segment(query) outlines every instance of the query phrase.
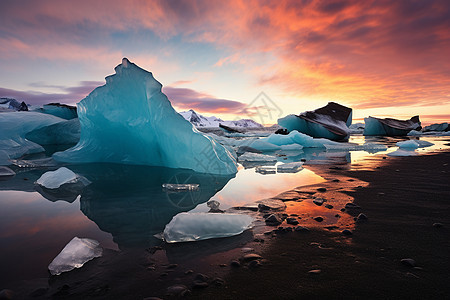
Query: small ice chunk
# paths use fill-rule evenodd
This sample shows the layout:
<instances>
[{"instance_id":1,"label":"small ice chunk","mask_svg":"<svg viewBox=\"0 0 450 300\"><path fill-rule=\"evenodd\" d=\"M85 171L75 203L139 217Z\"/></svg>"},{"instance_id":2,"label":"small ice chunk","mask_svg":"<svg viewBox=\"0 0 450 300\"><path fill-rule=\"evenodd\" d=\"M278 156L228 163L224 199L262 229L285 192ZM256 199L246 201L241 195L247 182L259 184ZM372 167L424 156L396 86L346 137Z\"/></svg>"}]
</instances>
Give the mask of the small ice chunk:
<instances>
[{"instance_id":1,"label":"small ice chunk","mask_svg":"<svg viewBox=\"0 0 450 300\"><path fill-rule=\"evenodd\" d=\"M415 130L411 130L407 135L408 136L421 136L423 133L420 131Z\"/></svg>"},{"instance_id":2,"label":"small ice chunk","mask_svg":"<svg viewBox=\"0 0 450 300\"><path fill-rule=\"evenodd\" d=\"M184 212L174 216L170 223L166 225L163 234L164 240L168 243L185 242L203 240L207 239L227 237L237 235L252 227L253 218L247 215L239 214L221 214L199 213L188 213Z\"/></svg>"},{"instance_id":3,"label":"small ice chunk","mask_svg":"<svg viewBox=\"0 0 450 300\"><path fill-rule=\"evenodd\" d=\"M36 182L37 184L49 189L55 189L60 187L61 185L71 183L76 183L78 180L78 175L69 169L65 167L62 167L55 171L50 171L43 174Z\"/></svg>"},{"instance_id":4,"label":"small ice chunk","mask_svg":"<svg viewBox=\"0 0 450 300\"><path fill-rule=\"evenodd\" d=\"M0 180L5 179L7 179L16 175L16 173L8 167L0 166Z\"/></svg>"},{"instance_id":5,"label":"small ice chunk","mask_svg":"<svg viewBox=\"0 0 450 300\"><path fill-rule=\"evenodd\" d=\"M175 184L165 183L163 184L162 185L163 189L170 191L178 192L181 191L189 191L198 190L199 188L199 184Z\"/></svg>"},{"instance_id":6,"label":"small ice chunk","mask_svg":"<svg viewBox=\"0 0 450 300\"><path fill-rule=\"evenodd\" d=\"M277 170L276 167L272 166L259 166L255 168L255 172L265 175L268 174L276 174Z\"/></svg>"},{"instance_id":7,"label":"small ice chunk","mask_svg":"<svg viewBox=\"0 0 450 300\"><path fill-rule=\"evenodd\" d=\"M48 267L49 270L52 275L56 275L73 270L75 268L80 268L87 262L94 258L102 256L103 250L98 241L86 238L82 238L74 237L54 259Z\"/></svg>"},{"instance_id":8,"label":"small ice chunk","mask_svg":"<svg viewBox=\"0 0 450 300\"><path fill-rule=\"evenodd\" d=\"M396 145L401 148L414 149L425 147L428 147L433 145L435 144L426 141L418 140L409 140L407 141L397 142Z\"/></svg>"},{"instance_id":9,"label":"small ice chunk","mask_svg":"<svg viewBox=\"0 0 450 300\"><path fill-rule=\"evenodd\" d=\"M277 171L280 173L295 173L299 171L303 168L303 162L290 162L292 163L287 163L280 165L277 166Z\"/></svg>"},{"instance_id":10,"label":"small ice chunk","mask_svg":"<svg viewBox=\"0 0 450 300\"><path fill-rule=\"evenodd\" d=\"M399 149L395 151L387 154L389 156L401 157L406 156L416 156L419 154L413 150L407 150Z\"/></svg>"},{"instance_id":11,"label":"small ice chunk","mask_svg":"<svg viewBox=\"0 0 450 300\"><path fill-rule=\"evenodd\" d=\"M245 152L247 153L245 153L239 157L239 161L258 162L276 162L277 160L277 158L273 156L255 153Z\"/></svg>"}]
</instances>

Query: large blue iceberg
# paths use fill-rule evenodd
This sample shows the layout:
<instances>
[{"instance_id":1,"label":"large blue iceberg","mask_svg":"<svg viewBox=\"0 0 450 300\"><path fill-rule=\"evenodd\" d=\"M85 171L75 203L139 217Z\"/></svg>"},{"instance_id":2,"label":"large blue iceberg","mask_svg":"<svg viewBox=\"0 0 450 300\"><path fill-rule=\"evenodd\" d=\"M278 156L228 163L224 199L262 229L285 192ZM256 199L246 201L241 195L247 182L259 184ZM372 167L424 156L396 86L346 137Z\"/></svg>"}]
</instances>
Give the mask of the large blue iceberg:
<instances>
[{"instance_id":1,"label":"large blue iceberg","mask_svg":"<svg viewBox=\"0 0 450 300\"><path fill-rule=\"evenodd\" d=\"M408 134L412 130L420 130L422 129L420 120L419 116L415 116L408 120L400 120L389 118L381 119L383 118L370 117L364 119L365 123L364 134L366 136L404 136Z\"/></svg>"},{"instance_id":2,"label":"large blue iceberg","mask_svg":"<svg viewBox=\"0 0 450 300\"><path fill-rule=\"evenodd\" d=\"M197 131L193 126L174 110L165 94L161 92L162 85L156 80L151 73L130 62L125 57L115 69L116 74L106 77L106 84L97 88L77 104L78 114L81 127L80 141L74 147L62 152L54 153L53 158L58 161L76 163L103 162L143 165L164 166L174 168L182 168L191 169L198 172L223 175L237 173L236 161L229 151L211 138Z\"/></svg>"},{"instance_id":3,"label":"large blue iceberg","mask_svg":"<svg viewBox=\"0 0 450 300\"><path fill-rule=\"evenodd\" d=\"M352 109L334 102L330 102L325 106L312 111L307 111L297 115L292 114L282 118L278 119L278 124L290 131L296 130L307 135L318 138L325 138L336 141L347 140L349 135L349 130L348 126L350 126L352 122Z\"/></svg>"}]
</instances>

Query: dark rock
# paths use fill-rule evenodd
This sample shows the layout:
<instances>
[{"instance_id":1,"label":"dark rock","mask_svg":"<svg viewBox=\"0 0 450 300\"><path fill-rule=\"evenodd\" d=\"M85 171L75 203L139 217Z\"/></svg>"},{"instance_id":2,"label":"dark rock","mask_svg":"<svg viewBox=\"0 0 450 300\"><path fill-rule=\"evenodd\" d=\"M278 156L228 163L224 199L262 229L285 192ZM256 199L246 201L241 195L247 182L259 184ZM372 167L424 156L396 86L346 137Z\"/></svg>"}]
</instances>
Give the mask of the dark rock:
<instances>
[{"instance_id":1,"label":"dark rock","mask_svg":"<svg viewBox=\"0 0 450 300\"><path fill-rule=\"evenodd\" d=\"M146 249L146 251L152 254L154 254L156 251L164 249L162 247L158 246L154 246L148 249Z\"/></svg>"},{"instance_id":2,"label":"dark rock","mask_svg":"<svg viewBox=\"0 0 450 300\"><path fill-rule=\"evenodd\" d=\"M401 259L401 263L406 266L409 267L415 267L417 266L415 260L414 260L410 258L404 258L406 259Z\"/></svg>"},{"instance_id":3,"label":"dark rock","mask_svg":"<svg viewBox=\"0 0 450 300\"><path fill-rule=\"evenodd\" d=\"M213 279L212 282L215 286L223 286L225 284L225 280L219 277L217 277Z\"/></svg>"},{"instance_id":4,"label":"dark rock","mask_svg":"<svg viewBox=\"0 0 450 300\"><path fill-rule=\"evenodd\" d=\"M263 258L259 255L254 253L249 253L251 254L246 254L246 255L242 257L242 260L246 262L254 260L259 260Z\"/></svg>"},{"instance_id":5,"label":"dark rock","mask_svg":"<svg viewBox=\"0 0 450 300\"><path fill-rule=\"evenodd\" d=\"M210 279L209 278L208 276L201 273L198 273L194 278L195 281L206 282Z\"/></svg>"},{"instance_id":6,"label":"dark rock","mask_svg":"<svg viewBox=\"0 0 450 300\"><path fill-rule=\"evenodd\" d=\"M340 180L338 179L333 179L332 182L340 182Z\"/></svg>"},{"instance_id":7,"label":"dark rock","mask_svg":"<svg viewBox=\"0 0 450 300\"><path fill-rule=\"evenodd\" d=\"M164 300L162 298L156 297L147 297L142 300Z\"/></svg>"},{"instance_id":8,"label":"dark rock","mask_svg":"<svg viewBox=\"0 0 450 300\"><path fill-rule=\"evenodd\" d=\"M326 204L324 207L328 209L332 209L334 206L330 204Z\"/></svg>"},{"instance_id":9,"label":"dark rock","mask_svg":"<svg viewBox=\"0 0 450 300\"><path fill-rule=\"evenodd\" d=\"M178 284L168 287L167 290L166 294L167 296L178 297L184 297L190 294L190 290L184 285Z\"/></svg>"},{"instance_id":10,"label":"dark rock","mask_svg":"<svg viewBox=\"0 0 450 300\"><path fill-rule=\"evenodd\" d=\"M323 217L319 216L314 218L313 219L318 222L322 222L324 220Z\"/></svg>"},{"instance_id":11,"label":"dark rock","mask_svg":"<svg viewBox=\"0 0 450 300\"><path fill-rule=\"evenodd\" d=\"M368 218L365 214L361 213L357 216L356 220L357 222L361 222L369 220L368 219Z\"/></svg>"},{"instance_id":12,"label":"dark rock","mask_svg":"<svg viewBox=\"0 0 450 300\"><path fill-rule=\"evenodd\" d=\"M324 199L320 198L317 198L313 200L313 203L319 206L320 206L324 203Z\"/></svg>"},{"instance_id":13,"label":"dark rock","mask_svg":"<svg viewBox=\"0 0 450 300\"><path fill-rule=\"evenodd\" d=\"M281 128L277 130L276 129L275 134L286 135L288 134L288 130L284 128Z\"/></svg>"},{"instance_id":14,"label":"dark rock","mask_svg":"<svg viewBox=\"0 0 450 300\"><path fill-rule=\"evenodd\" d=\"M195 272L192 270L187 270L187 272L186 270L184 274L187 275L193 274Z\"/></svg>"},{"instance_id":15,"label":"dark rock","mask_svg":"<svg viewBox=\"0 0 450 300\"><path fill-rule=\"evenodd\" d=\"M28 111L28 107L26 103L25 102L21 102L20 107L19 105L18 111Z\"/></svg>"},{"instance_id":16,"label":"dark rock","mask_svg":"<svg viewBox=\"0 0 450 300\"><path fill-rule=\"evenodd\" d=\"M256 268L260 267L261 265L262 264L258 261L256 260L252 260L254 261L250 261L248 264L248 267L253 269Z\"/></svg>"},{"instance_id":17,"label":"dark rock","mask_svg":"<svg viewBox=\"0 0 450 300\"><path fill-rule=\"evenodd\" d=\"M441 223L433 223L433 227L438 228L444 227L443 226L443 224Z\"/></svg>"},{"instance_id":18,"label":"dark rock","mask_svg":"<svg viewBox=\"0 0 450 300\"><path fill-rule=\"evenodd\" d=\"M309 229L305 227L301 226L296 226L294 230L297 232L309 232Z\"/></svg>"},{"instance_id":19,"label":"dark rock","mask_svg":"<svg viewBox=\"0 0 450 300\"><path fill-rule=\"evenodd\" d=\"M318 192L322 192L322 193L327 191L327 189L323 187L317 189Z\"/></svg>"},{"instance_id":20,"label":"dark rock","mask_svg":"<svg viewBox=\"0 0 450 300\"><path fill-rule=\"evenodd\" d=\"M306 159L303 158L299 161L303 162L306 162Z\"/></svg>"},{"instance_id":21,"label":"dark rock","mask_svg":"<svg viewBox=\"0 0 450 300\"><path fill-rule=\"evenodd\" d=\"M258 209L261 211L281 211L286 209L286 205L283 201L275 199L265 199L255 202L258 203Z\"/></svg>"},{"instance_id":22,"label":"dark rock","mask_svg":"<svg viewBox=\"0 0 450 300\"><path fill-rule=\"evenodd\" d=\"M346 203L345 208L346 209L361 209L361 207L353 203L349 202L350 203Z\"/></svg>"},{"instance_id":23,"label":"dark rock","mask_svg":"<svg viewBox=\"0 0 450 300\"><path fill-rule=\"evenodd\" d=\"M4 289L0 291L0 300L9 300L14 298L14 292L12 290L6 289Z\"/></svg>"},{"instance_id":24,"label":"dark rock","mask_svg":"<svg viewBox=\"0 0 450 300\"><path fill-rule=\"evenodd\" d=\"M291 227L285 227L285 231L288 232L292 232L293 230L293 228Z\"/></svg>"},{"instance_id":25,"label":"dark rock","mask_svg":"<svg viewBox=\"0 0 450 300\"><path fill-rule=\"evenodd\" d=\"M333 166L328 168L331 170L343 170L343 168L341 167Z\"/></svg>"},{"instance_id":26,"label":"dark rock","mask_svg":"<svg viewBox=\"0 0 450 300\"><path fill-rule=\"evenodd\" d=\"M195 289L202 289L207 287L210 285L206 282L198 281L195 280L192 287Z\"/></svg>"},{"instance_id":27,"label":"dark rock","mask_svg":"<svg viewBox=\"0 0 450 300\"><path fill-rule=\"evenodd\" d=\"M220 264L219 266L223 268L228 266L226 265L228 264Z\"/></svg>"},{"instance_id":28,"label":"dark rock","mask_svg":"<svg viewBox=\"0 0 450 300\"><path fill-rule=\"evenodd\" d=\"M230 262L230 266L233 267L240 267L241 265L239 261L235 260L234 260Z\"/></svg>"},{"instance_id":29,"label":"dark rock","mask_svg":"<svg viewBox=\"0 0 450 300\"><path fill-rule=\"evenodd\" d=\"M336 218L340 218L341 216L338 214L335 215Z\"/></svg>"},{"instance_id":30,"label":"dark rock","mask_svg":"<svg viewBox=\"0 0 450 300\"><path fill-rule=\"evenodd\" d=\"M292 217L288 217L286 220L287 224L294 225L298 225L299 223L297 219Z\"/></svg>"},{"instance_id":31,"label":"dark rock","mask_svg":"<svg viewBox=\"0 0 450 300\"><path fill-rule=\"evenodd\" d=\"M343 230L342 233L344 235L348 235L346 236L351 235L353 234L352 231L351 231L347 229Z\"/></svg>"},{"instance_id":32,"label":"dark rock","mask_svg":"<svg viewBox=\"0 0 450 300\"><path fill-rule=\"evenodd\" d=\"M266 225L271 226L277 226L281 224L282 223L282 219L277 215L275 214L271 214L270 216L265 219Z\"/></svg>"},{"instance_id":33,"label":"dark rock","mask_svg":"<svg viewBox=\"0 0 450 300\"><path fill-rule=\"evenodd\" d=\"M42 287L37 289L36 289L31 293L30 294L31 297L40 297L46 294L48 290L48 287ZM1 296L0 299L2 299Z\"/></svg>"}]
</instances>

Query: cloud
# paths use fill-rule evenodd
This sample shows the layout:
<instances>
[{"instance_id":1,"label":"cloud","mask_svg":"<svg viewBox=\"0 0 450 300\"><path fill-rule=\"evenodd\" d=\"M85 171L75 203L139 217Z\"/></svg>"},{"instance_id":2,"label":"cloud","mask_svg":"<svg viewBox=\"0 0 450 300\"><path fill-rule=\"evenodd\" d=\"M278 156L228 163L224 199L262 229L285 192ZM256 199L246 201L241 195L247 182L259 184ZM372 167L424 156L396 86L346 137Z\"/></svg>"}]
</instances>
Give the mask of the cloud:
<instances>
[{"instance_id":1,"label":"cloud","mask_svg":"<svg viewBox=\"0 0 450 300\"><path fill-rule=\"evenodd\" d=\"M182 110L193 109L200 112L221 113L225 113L229 114L238 113L244 110L246 104L238 101L223 99L216 98L208 94L199 92L192 89L186 88L179 88L168 86L163 87L163 91L167 96L174 106Z\"/></svg>"},{"instance_id":2,"label":"cloud","mask_svg":"<svg viewBox=\"0 0 450 300\"><path fill-rule=\"evenodd\" d=\"M52 102L56 102L74 105L85 97L94 89L99 86L104 84L104 82L94 81L81 81L78 86L69 87L50 85L40 82L29 84L33 87L46 88L57 88L61 90L61 93L48 93L32 90L22 91L0 87L0 97L5 97L14 98L19 101L24 101L28 104L37 105L47 104Z\"/></svg>"}]
</instances>

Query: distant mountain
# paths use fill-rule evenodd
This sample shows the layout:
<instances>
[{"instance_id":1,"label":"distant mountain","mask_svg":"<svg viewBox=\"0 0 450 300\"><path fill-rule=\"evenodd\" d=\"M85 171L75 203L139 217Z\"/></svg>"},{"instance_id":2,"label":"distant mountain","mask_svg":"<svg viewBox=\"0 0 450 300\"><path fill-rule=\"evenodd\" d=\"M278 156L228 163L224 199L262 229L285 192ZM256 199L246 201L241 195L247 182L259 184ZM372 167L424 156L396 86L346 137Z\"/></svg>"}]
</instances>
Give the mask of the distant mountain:
<instances>
[{"instance_id":1,"label":"distant mountain","mask_svg":"<svg viewBox=\"0 0 450 300\"><path fill-rule=\"evenodd\" d=\"M206 117L198 113L191 109L191 110L178 113L181 115L188 121L192 123L195 127L219 127L219 124L225 125L229 127L257 128L263 128L264 126L250 119L243 119L235 121L225 121L219 118L213 116L209 117Z\"/></svg>"}]
</instances>

